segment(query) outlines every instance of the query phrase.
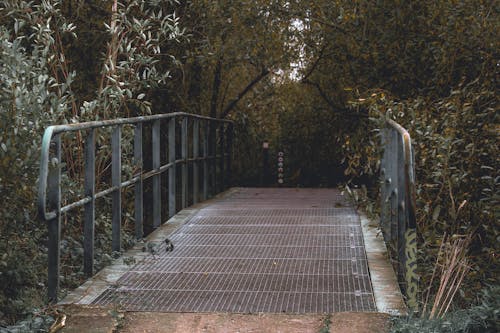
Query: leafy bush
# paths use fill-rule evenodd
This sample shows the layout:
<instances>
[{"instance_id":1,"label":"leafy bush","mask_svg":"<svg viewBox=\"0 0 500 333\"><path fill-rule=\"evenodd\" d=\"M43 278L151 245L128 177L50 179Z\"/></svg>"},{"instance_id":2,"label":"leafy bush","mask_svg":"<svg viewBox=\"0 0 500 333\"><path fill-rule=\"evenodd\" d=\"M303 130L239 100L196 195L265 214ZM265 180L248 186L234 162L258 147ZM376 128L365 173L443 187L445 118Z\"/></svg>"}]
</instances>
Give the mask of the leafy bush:
<instances>
[{"instance_id":1,"label":"leafy bush","mask_svg":"<svg viewBox=\"0 0 500 333\"><path fill-rule=\"evenodd\" d=\"M0 210L0 284L10 288L2 288L0 296L0 320L13 320L32 306L41 303L45 277L43 268L46 258L46 248L43 240L45 231L44 226L38 223L34 207L38 169L40 137L44 127L51 123L63 118L68 106L70 96L68 88L72 75L68 76L66 81L57 81L52 70L50 56L55 45L52 36L56 30L60 33L71 33L71 27L66 25L62 20L51 25L48 16L58 17L47 4L32 7L31 15L21 14L29 5L23 1L15 2L3 1L0 5L2 15L8 14L10 24L0 26L0 114L0 191L2 195L2 204Z\"/></svg>"},{"instance_id":2,"label":"leafy bush","mask_svg":"<svg viewBox=\"0 0 500 333\"><path fill-rule=\"evenodd\" d=\"M347 171L353 178L364 174L378 178L378 162L377 137L373 135L381 126L379 119L392 118L408 129L412 137L416 155L417 215L421 286L436 291L436 285L429 286L433 265L445 234L454 237L471 235L473 239L468 249L471 269L466 277L456 304L465 306L473 300L476 293L487 284L498 285L500 275L498 258L499 246L499 213L500 191L498 187L500 181L498 133L499 114L498 77L498 5L469 0L458 3L451 1L423 1L416 3L367 5L366 10L359 12L355 5L342 7L345 11L351 10L356 19L343 23L342 28L353 32L355 36L363 36L365 54L349 62L340 62L333 66L350 68L354 72L346 74L344 81L353 85L344 88L351 93L351 106L354 113L364 109L375 121L367 128L344 137L343 153L348 166ZM336 47L337 58L354 53L359 45L357 40L345 41L348 52ZM341 29L330 30L331 41L346 39ZM328 73L326 68L322 67L317 72Z\"/></svg>"},{"instance_id":3,"label":"leafy bush","mask_svg":"<svg viewBox=\"0 0 500 333\"><path fill-rule=\"evenodd\" d=\"M450 313L443 318L430 320L426 318L412 317L397 318L393 319L393 325L390 333L494 333L500 330L499 318L500 312L500 286L485 288L481 293L481 303L465 310L461 310Z\"/></svg>"},{"instance_id":4,"label":"leafy bush","mask_svg":"<svg viewBox=\"0 0 500 333\"><path fill-rule=\"evenodd\" d=\"M106 29L90 32L109 40L105 60L98 59L99 68L86 68L91 73L101 71L102 77L99 85L87 82L94 92L90 99L77 95L71 88L77 74L71 70L71 61L66 55L76 39L76 26L68 21L66 11L71 12L73 1L52 0L36 1L14 0L0 0L0 109L0 191L2 198L0 209L0 284L7 287L0 290L0 325L13 322L27 314L34 307L44 304L47 263L46 227L38 222L35 204L36 200L39 152L43 132L47 125L129 115L131 107L135 115L150 112L147 94L164 83L169 76L168 70L160 66L158 58L166 55L169 60L162 63L170 66L176 59L161 51L166 42L178 40L182 35L177 18L170 9L173 2L137 0L127 1L127 5L115 0L112 9L103 10L107 20L112 18ZM74 287L83 276L81 272L81 226L79 217L66 214L61 245L62 260L70 265L63 269L63 286ZM65 145L63 152L64 172L62 181L72 194L79 194L82 149L81 140L77 135L75 145ZM96 229L101 232L97 237L97 269L111 259L108 253L110 234L108 213L101 213ZM108 149L99 149L100 171L105 170L110 160ZM124 129L123 140L128 141L132 134ZM124 243L130 244L132 238L124 235ZM62 140L65 144L71 141L71 137ZM106 182L106 172L100 180Z\"/></svg>"}]
</instances>

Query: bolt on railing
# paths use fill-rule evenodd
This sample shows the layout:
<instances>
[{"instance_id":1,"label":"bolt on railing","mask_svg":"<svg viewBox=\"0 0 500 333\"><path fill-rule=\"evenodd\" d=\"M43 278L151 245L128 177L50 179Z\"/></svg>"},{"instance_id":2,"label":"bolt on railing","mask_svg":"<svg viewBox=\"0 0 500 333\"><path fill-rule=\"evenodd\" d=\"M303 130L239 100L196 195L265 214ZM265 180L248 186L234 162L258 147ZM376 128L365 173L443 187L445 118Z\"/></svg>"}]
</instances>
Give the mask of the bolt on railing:
<instances>
[{"instance_id":1,"label":"bolt on railing","mask_svg":"<svg viewBox=\"0 0 500 333\"><path fill-rule=\"evenodd\" d=\"M407 298L408 306L413 309L417 309L418 278L416 274L417 262L417 250L415 210L416 205L415 192L414 161L414 154L409 133L400 125L393 121L388 119L385 127L381 132L383 155L381 162L381 226L386 243L390 246L397 259L396 269L399 281Z\"/></svg>"},{"instance_id":2,"label":"bolt on railing","mask_svg":"<svg viewBox=\"0 0 500 333\"><path fill-rule=\"evenodd\" d=\"M122 205L121 200L123 189L134 185L134 201L135 237L140 240L144 235L144 189L143 182L147 179L152 179L153 229L158 227L162 224L161 207L162 174L168 171L168 218L174 216L177 211L176 174L177 165L181 165L181 208L187 207L189 199L189 165L192 165L192 182L191 195L193 204L207 199L218 191L223 191L231 181L231 169L233 126L231 121L211 118L185 113L172 113L140 117L51 126L45 130L42 143L38 200L39 217L48 225L48 300L56 303L59 286L60 263L61 215L82 205L84 210L83 217L83 269L86 276L91 277L94 272L94 244L96 199L109 195L112 197L112 250L118 252L122 250L121 243ZM84 146L84 171L83 198L62 206L61 199L62 147L62 137L71 132L77 132L86 136ZM96 193L96 131L105 128L111 129L111 186ZM122 130L124 126L132 126L134 131L133 140L133 162L136 171L128 180L122 181ZM145 172L143 148L144 124L151 124L151 170ZM167 134L168 140L165 150L162 143L162 122L168 122ZM168 163L162 165L161 156L161 148L168 152ZM180 136L176 135L179 121L180 119ZM192 154L189 153L189 137L191 141ZM181 150L179 155L176 151L179 146ZM217 172L217 159L219 163L219 172ZM215 134L209 139L210 131ZM190 124L193 131L188 133ZM200 179L203 185L200 191ZM180 145L176 140L180 137Z\"/></svg>"}]
</instances>

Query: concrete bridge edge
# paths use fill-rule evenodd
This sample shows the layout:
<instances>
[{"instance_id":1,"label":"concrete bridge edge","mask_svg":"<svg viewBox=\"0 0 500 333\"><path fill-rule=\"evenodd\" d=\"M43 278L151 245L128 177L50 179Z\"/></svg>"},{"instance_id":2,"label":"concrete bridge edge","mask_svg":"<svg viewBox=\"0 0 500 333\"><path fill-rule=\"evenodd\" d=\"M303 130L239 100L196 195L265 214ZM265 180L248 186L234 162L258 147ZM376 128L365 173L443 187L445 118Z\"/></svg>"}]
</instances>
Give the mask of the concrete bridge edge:
<instances>
[{"instance_id":1,"label":"concrete bridge edge","mask_svg":"<svg viewBox=\"0 0 500 333\"><path fill-rule=\"evenodd\" d=\"M407 315L408 311L398 283L396 275L390 261L389 255L381 231L378 227L378 222L371 219L362 211L358 208L358 213L362 228L365 247L375 300L377 311L381 313L385 313L396 316L400 316Z\"/></svg>"}]
</instances>

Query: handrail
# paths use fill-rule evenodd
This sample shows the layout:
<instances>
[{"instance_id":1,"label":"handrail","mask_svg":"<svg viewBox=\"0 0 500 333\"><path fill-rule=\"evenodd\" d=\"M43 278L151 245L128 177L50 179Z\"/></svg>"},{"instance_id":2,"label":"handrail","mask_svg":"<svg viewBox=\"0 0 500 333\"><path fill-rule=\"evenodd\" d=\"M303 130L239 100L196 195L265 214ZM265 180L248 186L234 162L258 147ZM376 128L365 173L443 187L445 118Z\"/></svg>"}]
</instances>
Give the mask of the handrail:
<instances>
[{"instance_id":1,"label":"handrail","mask_svg":"<svg viewBox=\"0 0 500 333\"><path fill-rule=\"evenodd\" d=\"M416 258L417 251L416 238L416 220L415 216L416 204L414 162L414 153L410 135L404 127L392 120L386 119L384 128L381 132L382 138L383 156L381 162L381 225L385 240L397 259L397 272L400 283L407 298L407 302L410 308L417 309L418 278L416 272L417 263Z\"/></svg>"},{"instance_id":2,"label":"handrail","mask_svg":"<svg viewBox=\"0 0 500 333\"><path fill-rule=\"evenodd\" d=\"M121 192L123 188L134 185L135 189L135 231L138 239L143 237L143 181L152 178L153 216L153 228L161 225L161 175L168 171L168 214L170 218L177 212L176 197L176 166L181 164L182 199L181 208L188 206L188 165L192 165L192 203L207 199L213 193L224 190L226 184L230 183L231 169L233 125L232 121L179 112L173 113L130 118L121 118L109 120L49 126L45 131L42 141L38 195L38 211L41 220L47 223L49 239L48 246L48 297L51 302L57 301L57 293L59 286L61 215L77 207L84 206L84 273L88 276L93 276L95 211L95 200L106 195L112 195L112 251L121 251ZM70 132L86 132L84 148L84 197L61 207L61 147L62 143L61 136ZM111 141L111 186L99 192L95 193L95 137L96 131L102 128L112 128ZM122 182L121 134L123 125L134 125L134 137L133 142L134 164L140 170ZM144 123L151 123L152 170L143 171L143 127ZM161 127L164 120L168 121L167 135L168 161L162 165L160 156L161 138ZM181 142L176 142L176 128L179 117L181 121ZM180 145L182 158L177 157L176 150ZM188 136L191 137L191 155L189 151ZM191 122L191 135L187 133ZM202 190L200 194L200 178L202 182Z\"/></svg>"}]
</instances>

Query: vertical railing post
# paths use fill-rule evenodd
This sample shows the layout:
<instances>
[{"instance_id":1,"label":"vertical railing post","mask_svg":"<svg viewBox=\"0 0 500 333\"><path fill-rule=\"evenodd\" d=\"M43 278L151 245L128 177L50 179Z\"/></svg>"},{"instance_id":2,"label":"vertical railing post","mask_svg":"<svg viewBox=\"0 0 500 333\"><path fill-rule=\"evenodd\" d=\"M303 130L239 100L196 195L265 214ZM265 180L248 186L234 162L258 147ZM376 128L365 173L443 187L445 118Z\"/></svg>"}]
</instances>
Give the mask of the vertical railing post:
<instances>
[{"instance_id":1,"label":"vertical railing post","mask_svg":"<svg viewBox=\"0 0 500 333\"><path fill-rule=\"evenodd\" d=\"M205 121L204 131L203 150L203 157L204 155L203 164L203 200L207 200L208 198L209 189L208 188L209 184L210 176L208 173L209 169L209 159L208 161L209 153L209 125L208 121Z\"/></svg>"},{"instance_id":2,"label":"vertical railing post","mask_svg":"<svg viewBox=\"0 0 500 333\"><path fill-rule=\"evenodd\" d=\"M142 140L142 123L137 123L134 129L134 163L137 171L134 176L139 178L138 182L135 185L135 190L134 188L135 196L134 202L135 210L135 233L136 239L143 239L143 181L142 177L143 169L143 163Z\"/></svg>"},{"instance_id":3,"label":"vertical railing post","mask_svg":"<svg viewBox=\"0 0 500 333\"><path fill-rule=\"evenodd\" d=\"M168 135L168 143L169 145L168 150L168 154L169 162L171 165L168 171L168 177L169 181L168 186L168 191L169 195L168 197L169 209L168 213L170 217L174 216L176 212L176 157L175 141L176 135L175 131L176 125L176 118L174 117L169 120Z\"/></svg>"},{"instance_id":4,"label":"vertical railing post","mask_svg":"<svg viewBox=\"0 0 500 333\"><path fill-rule=\"evenodd\" d=\"M93 276L94 248L95 211L95 130L91 129L86 139L85 146L84 161L85 161L84 184L84 193L85 197L90 198L90 201L84 205L84 274L88 277Z\"/></svg>"},{"instance_id":5,"label":"vertical railing post","mask_svg":"<svg viewBox=\"0 0 500 333\"><path fill-rule=\"evenodd\" d=\"M193 178L193 204L198 203L199 191L199 163L197 160L199 157L199 120L195 118L193 121Z\"/></svg>"},{"instance_id":6,"label":"vertical railing post","mask_svg":"<svg viewBox=\"0 0 500 333\"><path fill-rule=\"evenodd\" d=\"M386 242L390 243L391 213L390 199L391 197L391 181L392 183L391 174L390 151L390 144L391 134L390 129L386 127L381 130L381 142L383 149L383 155L381 161L381 227L383 231L383 235Z\"/></svg>"},{"instance_id":7,"label":"vertical railing post","mask_svg":"<svg viewBox=\"0 0 500 333\"><path fill-rule=\"evenodd\" d=\"M402 278L402 281L405 281L405 268L406 264L405 243L406 221L408 220L406 206L406 195L405 158L405 148L402 135L398 135L397 146L397 165L398 167L396 172L398 193L399 193L397 205L398 210L397 221L398 219L397 242L397 246L396 250L399 258L399 273Z\"/></svg>"},{"instance_id":8,"label":"vertical railing post","mask_svg":"<svg viewBox=\"0 0 500 333\"><path fill-rule=\"evenodd\" d=\"M226 184L229 188L232 184L232 155L234 130L232 122L228 124L227 146L227 184Z\"/></svg>"},{"instance_id":9,"label":"vertical railing post","mask_svg":"<svg viewBox=\"0 0 500 333\"><path fill-rule=\"evenodd\" d=\"M391 128L390 135L390 162L391 166L390 170L391 186L391 209L390 213L391 217L390 221L390 230L391 244L395 246L395 249L397 253L398 239L398 205L400 194L398 191L398 172L397 174L398 166L398 142L399 136L397 131Z\"/></svg>"},{"instance_id":10,"label":"vertical railing post","mask_svg":"<svg viewBox=\"0 0 500 333\"><path fill-rule=\"evenodd\" d=\"M220 187L219 192L220 192L224 191L225 187L225 176L226 178L224 165L225 163L225 123L221 121L221 124L219 128L219 135L220 157L219 165L220 171Z\"/></svg>"},{"instance_id":11,"label":"vertical railing post","mask_svg":"<svg viewBox=\"0 0 500 333\"><path fill-rule=\"evenodd\" d=\"M181 133L181 153L183 162L182 167L182 210L188 206L188 118L184 116L182 120Z\"/></svg>"},{"instance_id":12,"label":"vertical railing post","mask_svg":"<svg viewBox=\"0 0 500 333\"><path fill-rule=\"evenodd\" d=\"M155 120L152 127L152 166L153 170L159 172L153 176L153 227L156 228L161 225L161 175L159 171L161 165L160 156L160 120Z\"/></svg>"},{"instance_id":13,"label":"vertical railing post","mask_svg":"<svg viewBox=\"0 0 500 333\"><path fill-rule=\"evenodd\" d=\"M418 311L417 295L418 291L417 258L417 247L415 213L415 193L413 151L409 133L398 124L390 120L386 120L386 127L381 132L384 151L381 163L382 182L381 187L382 200L381 215L381 224L386 242L391 246L391 253L396 257L395 264L395 269L398 279L407 298L409 308Z\"/></svg>"},{"instance_id":14,"label":"vertical railing post","mask_svg":"<svg viewBox=\"0 0 500 333\"><path fill-rule=\"evenodd\" d=\"M111 144L112 150L112 185L115 189L112 195L112 251L119 252L121 251L121 219L122 215L121 208L121 147L122 127L119 125L113 129Z\"/></svg>"},{"instance_id":15,"label":"vertical railing post","mask_svg":"<svg viewBox=\"0 0 500 333\"><path fill-rule=\"evenodd\" d=\"M60 252L59 247L61 235L61 190L60 186L61 174L61 138L59 134L53 137L52 142L55 151L54 153L55 159L53 164L49 162L49 170L47 184L47 204L50 211L54 211L56 215L51 219L47 221L48 231L48 300L51 304L57 302L57 295L59 288L60 262Z\"/></svg>"},{"instance_id":16,"label":"vertical railing post","mask_svg":"<svg viewBox=\"0 0 500 333\"><path fill-rule=\"evenodd\" d=\"M209 194L212 198L216 194L217 190L217 178L218 180L217 171L217 128L216 124L213 120L209 120L210 134L209 151L212 158L211 160L209 173L211 177L209 192Z\"/></svg>"},{"instance_id":17,"label":"vertical railing post","mask_svg":"<svg viewBox=\"0 0 500 333\"><path fill-rule=\"evenodd\" d=\"M405 159L407 164L405 166L407 178L405 184L408 190L406 192L406 215L408 223L405 227L404 238L404 249L405 265L404 269L405 275L407 302L409 307L417 312L418 312L418 280L417 267L418 263L417 258L417 237L415 211L415 196L414 159L414 153L409 136L403 140L405 140L404 145L408 160Z\"/></svg>"}]
</instances>

